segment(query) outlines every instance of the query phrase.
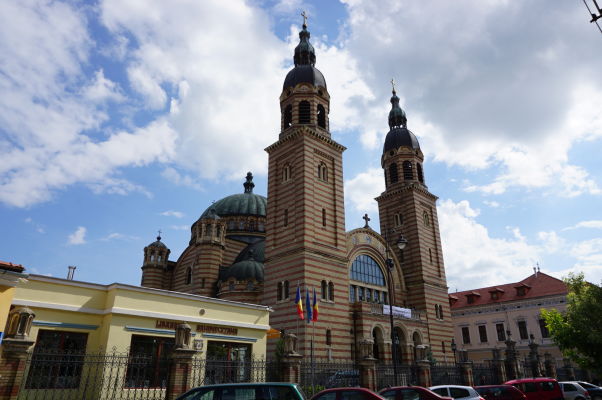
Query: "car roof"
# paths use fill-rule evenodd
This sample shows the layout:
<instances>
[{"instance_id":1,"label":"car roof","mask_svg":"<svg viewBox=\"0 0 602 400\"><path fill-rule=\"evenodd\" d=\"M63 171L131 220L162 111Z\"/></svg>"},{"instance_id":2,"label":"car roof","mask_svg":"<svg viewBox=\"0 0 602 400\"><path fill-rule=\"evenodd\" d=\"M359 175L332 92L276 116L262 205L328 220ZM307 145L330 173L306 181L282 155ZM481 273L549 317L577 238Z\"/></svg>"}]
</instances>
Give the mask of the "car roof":
<instances>
[{"instance_id":1,"label":"car roof","mask_svg":"<svg viewBox=\"0 0 602 400\"><path fill-rule=\"evenodd\" d=\"M472 389L472 387L471 386L459 385L439 385L437 386L433 386L429 387L429 389L438 388L460 388L467 389L465 388Z\"/></svg>"},{"instance_id":2,"label":"car roof","mask_svg":"<svg viewBox=\"0 0 602 400\"><path fill-rule=\"evenodd\" d=\"M474 386L475 390L477 388L487 388L504 387L510 387L514 388L514 387L508 384L500 384L498 385L484 385Z\"/></svg>"},{"instance_id":3,"label":"car roof","mask_svg":"<svg viewBox=\"0 0 602 400\"><path fill-rule=\"evenodd\" d=\"M205 385L197 387L193 389L208 388L231 387L242 386L298 386L298 383L278 382L256 382L254 383L227 383L221 384Z\"/></svg>"},{"instance_id":4,"label":"car roof","mask_svg":"<svg viewBox=\"0 0 602 400\"><path fill-rule=\"evenodd\" d=\"M545 377L538 377L536 378L524 378L507 381L506 384L518 383L531 382L535 381L536 382L547 382L551 381L556 382L556 379Z\"/></svg>"}]
</instances>

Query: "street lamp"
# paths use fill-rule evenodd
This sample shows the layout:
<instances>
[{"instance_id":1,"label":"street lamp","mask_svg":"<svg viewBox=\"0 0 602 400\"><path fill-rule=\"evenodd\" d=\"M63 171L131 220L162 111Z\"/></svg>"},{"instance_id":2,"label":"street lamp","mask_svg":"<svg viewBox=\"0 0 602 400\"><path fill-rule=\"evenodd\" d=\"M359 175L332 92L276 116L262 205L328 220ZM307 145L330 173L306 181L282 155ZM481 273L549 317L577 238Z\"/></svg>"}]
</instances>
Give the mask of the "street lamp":
<instances>
[{"instance_id":1,"label":"street lamp","mask_svg":"<svg viewBox=\"0 0 602 400\"><path fill-rule=\"evenodd\" d=\"M387 243L387 256L386 263L389 277L388 282L389 299L390 319L391 342L393 363L394 375L394 380L395 386L399 386L398 380L397 365L397 351L396 340L394 331L393 310L393 302L392 298L393 286L393 280L392 282L394 265L393 261L390 257L389 250L389 246ZM396 244L399 250L403 250L406 246L408 242L401 234Z\"/></svg>"},{"instance_id":2,"label":"street lamp","mask_svg":"<svg viewBox=\"0 0 602 400\"><path fill-rule=\"evenodd\" d=\"M456 354L457 346L455 342L454 338L452 338L451 343L451 349L454 355L454 363L457 363L456 358Z\"/></svg>"}]
</instances>

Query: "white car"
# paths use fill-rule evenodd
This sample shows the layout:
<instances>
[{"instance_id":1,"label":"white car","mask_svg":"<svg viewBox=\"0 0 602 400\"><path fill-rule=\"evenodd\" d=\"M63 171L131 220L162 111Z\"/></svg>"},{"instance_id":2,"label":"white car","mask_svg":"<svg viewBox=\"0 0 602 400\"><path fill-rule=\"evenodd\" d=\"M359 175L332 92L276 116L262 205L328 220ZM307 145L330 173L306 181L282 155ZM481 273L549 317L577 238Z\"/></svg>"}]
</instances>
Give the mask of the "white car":
<instances>
[{"instance_id":1,"label":"white car","mask_svg":"<svg viewBox=\"0 0 602 400\"><path fill-rule=\"evenodd\" d=\"M428 388L432 391L440 395L440 396L451 397L457 400L484 400L475 389L469 386L453 385L439 385Z\"/></svg>"},{"instance_id":2,"label":"white car","mask_svg":"<svg viewBox=\"0 0 602 400\"><path fill-rule=\"evenodd\" d=\"M560 385L563 392L564 398L566 400L591 400L589 392L578 383L573 381L568 382L559 382Z\"/></svg>"}]
</instances>

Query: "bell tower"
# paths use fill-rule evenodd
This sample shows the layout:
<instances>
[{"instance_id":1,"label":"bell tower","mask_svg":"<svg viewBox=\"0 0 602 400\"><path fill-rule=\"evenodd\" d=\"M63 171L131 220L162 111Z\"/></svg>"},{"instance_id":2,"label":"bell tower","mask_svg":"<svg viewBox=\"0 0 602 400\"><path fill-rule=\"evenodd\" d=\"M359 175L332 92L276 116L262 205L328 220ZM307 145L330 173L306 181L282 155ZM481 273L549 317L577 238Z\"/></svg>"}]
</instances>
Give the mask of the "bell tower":
<instances>
[{"instance_id":1,"label":"bell tower","mask_svg":"<svg viewBox=\"0 0 602 400\"><path fill-rule=\"evenodd\" d=\"M443 359L443 352L450 352L449 345L453 335L446 280L436 206L437 196L430 193L426 184L423 169L424 157L417 138L407 127L407 116L400 106L394 85L391 100L392 107L389 116L389 131L385 140L381 162L383 169L386 189L376 200L378 201L381 232L400 261L408 293L403 304L395 304L410 307L428 313L431 350L436 358ZM408 240L404 250L399 250L395 244L401 234Z\"/></svg>"},{"instance_id":2,"label":"bell tower","mask_svg":"<svg viewBox=\"0 0 602 400\"><path fill-rule=\"evenodd\" d=\"M328 355L335 357L348 355L350 346L347 290L348 282L344 212L342 157L345 147L331 139L328 118L330 98L324 77L315 66L316 58L313 46L309 43L310 33L304 20L299 43L294 52L294 67L286 76L280 98L281 118L281 130L277 141L266 149L269 159L268 184L268 200L266 233L264 295L263 302L275 309L270 318L271 326L298 335L298 352L309 356L311 333L310 325L297 318L294 301L297 285L301 291L304 310L307 291L313 304L313 289L316 289L321 318L315 324L314 355L326 357L325 334L328 328L332 336ZM321 281L327 278L334 283L334 299L321 299L320 292ZM327 326L326 320L335 321L339 315L344 322L336 326ZM281 287L287 288L286 294L279 291Z\"/></svg>"}]
</instances>

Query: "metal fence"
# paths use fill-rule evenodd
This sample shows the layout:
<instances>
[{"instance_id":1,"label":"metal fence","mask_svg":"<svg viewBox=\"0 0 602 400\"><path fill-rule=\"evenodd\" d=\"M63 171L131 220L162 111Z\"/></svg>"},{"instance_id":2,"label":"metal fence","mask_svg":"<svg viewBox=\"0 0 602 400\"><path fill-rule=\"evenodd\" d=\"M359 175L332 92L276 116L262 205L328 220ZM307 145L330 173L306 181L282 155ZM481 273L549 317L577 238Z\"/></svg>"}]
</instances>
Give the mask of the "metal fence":
<instances>
[{"instance_id":1,"label":"metal fence","mask_svg":"<svg viewBox=\"0 0 602 400\"><path fill-rule=\"evenodd\" d=\"M498 378L493 367L490 363L474 363L472 367L473 377L473 381L475 386L484 385L492 385L504 383L498 381Z\"/></svg>"},{"instance_id":2,"label":"metal fence","mask_svg":"<svg viewBox=\"0 0 602 400\"><path fill-rule=\"evenodd\" d=\"M339 361L316 359L312 360L304 360L301 362L300 377L300 384L306 394L310 396L325 388L338 387L348 387L359 386L359 371L358 367L354 362L345 360Z\"/></svg>"},{"instance_id":3,"label":"metal fence","mask_svg":"<svg viewBox=\"0 0 602 400\"><path fill-rule=\"evenodd\" d=\"M437 385L450 384L462 385L463 383L461 371L459 366L453 363L432 363L431 366L431 378L433 386Z\"/></svg>"},{"instance_id":4,"label":"metal fence","mask_svg":"<svg viewBox=\"0 0 602 400\"><path fill-rule=\"evenodd\" d=\"M386 387L390 387L399 385L403 386L414 385L418 385L418 374L416 365L397 365L395 369L392 364L378 364L376 367L376 385L378 390ZM396 381L394 372L396 368L397 372L397 379Z\"/></svg>"}]
</instances>

